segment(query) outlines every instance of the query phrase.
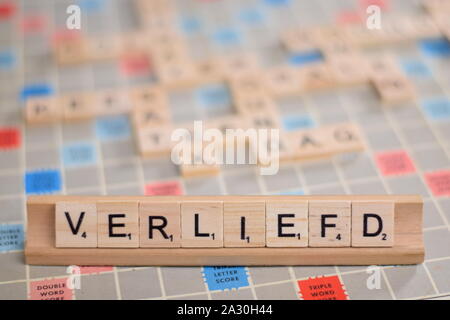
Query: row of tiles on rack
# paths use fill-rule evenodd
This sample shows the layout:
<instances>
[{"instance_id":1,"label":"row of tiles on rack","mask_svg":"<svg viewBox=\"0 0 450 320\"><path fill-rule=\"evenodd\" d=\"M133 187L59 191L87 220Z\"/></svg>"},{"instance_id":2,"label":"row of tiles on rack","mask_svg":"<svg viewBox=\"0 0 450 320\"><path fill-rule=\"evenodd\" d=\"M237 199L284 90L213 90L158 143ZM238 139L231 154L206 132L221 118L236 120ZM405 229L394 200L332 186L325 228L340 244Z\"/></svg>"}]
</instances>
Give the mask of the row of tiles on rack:
<instances>
[{"instance_id":1,"label":"row of tiles on rack","mask_svg":"<svg viewBox=\"0 0 450 320\"><path fill-rule=\"evenodd\" d=\"M86 202L56 202L55 218L56 236L56 247L61 248L93 247L108 248L159 248L182 247L188 248L249 247L392 247L394 243L394 217L395 205L392 201L304 200L245 200L236 198L228 201L167 201L108 201Z\"/></svg>"}]
</instances>

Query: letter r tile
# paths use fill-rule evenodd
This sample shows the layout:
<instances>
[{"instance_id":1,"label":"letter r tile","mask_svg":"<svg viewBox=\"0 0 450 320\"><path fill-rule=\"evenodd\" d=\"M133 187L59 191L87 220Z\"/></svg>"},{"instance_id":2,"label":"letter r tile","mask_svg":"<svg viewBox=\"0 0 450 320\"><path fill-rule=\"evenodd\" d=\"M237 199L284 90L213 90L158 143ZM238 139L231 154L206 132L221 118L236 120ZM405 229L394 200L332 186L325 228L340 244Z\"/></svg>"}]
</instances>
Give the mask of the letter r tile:
<instances>
[{"instance_id":1,"label":"letter r tile","mask_svg":"<svg viewBox=\"0 0 450 320\"><path fill-rule=\"evenodd\" d=\"M140 231L140 247L181 247L180 203L176 202L164 202L146 201L139 203Z\"/></svg>"}]
</instances>

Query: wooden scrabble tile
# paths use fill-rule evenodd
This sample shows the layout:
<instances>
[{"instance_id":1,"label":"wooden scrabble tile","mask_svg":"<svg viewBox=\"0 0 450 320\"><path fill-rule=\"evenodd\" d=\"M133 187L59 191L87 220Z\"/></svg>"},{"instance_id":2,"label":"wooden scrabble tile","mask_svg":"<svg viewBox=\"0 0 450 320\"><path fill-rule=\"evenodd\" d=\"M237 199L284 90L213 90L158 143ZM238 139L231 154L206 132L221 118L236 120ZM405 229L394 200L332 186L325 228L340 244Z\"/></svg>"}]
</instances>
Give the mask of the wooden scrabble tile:
<instances>
[{"instance_id":1,"label":"wooden scrabble tile","mask_svg":"<svg viewBox=\"0 0 450 320\"><path fill-rule=\"evenodd\" d=\"M258 72L260 68L260 64L258 58L255 54L249 53L241 53L243 54L238 54L225 57L219 60L221 65L221 69L225 77L229 78L230 77L235 77L240 75L244 75L250 73Z\"/></svg>"},{"instance_id":2,"label":"wooden scrabble tile","mask_svg":"<svg viewBox=\"0 0 450 320\"><path fill-rule=\"evenodd\" d=\"M248 72L250 73L241 74L231 77L228 81L231 93L235 99L239 99L244 97L253 96L263 96L267 95L267 91L262 74L253 72Z\"/></svg>"},{"instance_id":3,"label":"wooden scrabble tile","mask_svg":"<svg viewBox=\"0 0 450 320\"><path fill-rule=\"evenodd\" d=\"M311 200L309 203L309 247L349 247L351 243L351 201L318 200Z\"/></svg>"},{"instance_id":4,"label":"wooden scrabble tile","mask_svg":"<svg viewBox=\"0 0 450 320\"><path fill-rule=\"evenodd\" d=\"M316 42L319 49L322 49L326 47L330 48L334 47L339 50L333 52L337 53L343 46L350 46L351 44L348 37L345 26L335 25L325 25L323 26L313 27L310 32L311 32L315 42Z\"/></svg>"},{"instance_id":5,"label":"wooden scrabble tile","mask_svg":"<svg viewBox=\"0 0 450 320\"><path fill-rule=\"evenodd\" d=\"M134 88L130 90L130 97L133 109L146 109L150 108L154 109L156 108L167 107L169 106L168 95L162 87L158 86L144 86L140 87Z\"/></svg>"},{"instance_id":6,"label":"wooden scrabble tile","mask_svg":"<svg viewBox=\"0 0 450 320\"><path fill-rule=\"evenodd\" d=\"M172 127L168 126L162 126L152 127L140 127L136 128L137 144L140 155L144 157L155 157L170 154L172 146L171 136L172 132Z\"/></svg>"},{"instance_id":7,"label":"wooden scrabble tile","mask_svg":"<svg viewBox=\"0 0 450 320\"><path fill-rule=\"evenodd\" d=\"M214 118L206 121L205 124L205 128L210 129L215 129L219 130L222 134L226 134L227 129L228 130L247 129L248 127L248 123L246 118L244 117L240 117L237 115L233 115L229 116L226 116Z\"/></svg>"},{"instance_id":8,"label":"wooden scrabble tile","mask_svg":"<svg viewBox=\"0 0 450 320\"><path fill-rule=\"evenodd\" d=\"M159 50L163 49L164 50L168 48L175 48L175 50L179 50L183 51L187 53L187 45L183 37L178 33L171 30L158 30L160 31L147 32L144 34L150 36L150 41L156 45L152 47L155 53L161 52Z\"/></svg>"},{"instance_id":9,"label":"wooden scrabble tile","mask_svg":"<svg viewBox=\"0 0 450 320\"><path fill-rule=\"evenodd\" d=\"M198 79L198 84L205 84L209 83L220 82L224 80L224 74L221 63L216 59L210 59L208 60L202 61L195 63L195 68Z\"/></svg>"},{"instance_id":10,"label":"wooden scrabble tile","mask_svg":"<svg viewBox=\"0 0 450 320\"><path fill-rule=\"evenodd\" d=\"M119 41L121 48L119 54L132 53L149 53L151 47L151 41L147 35L147 34L137 31L130 31L132 32L127 32L123 34L118 35Z\"/></svg>"},{"instance_id":11,"label":"wooden scrabble tile","mask_svg":"<svg viewBox=\"0 0 450 320\"><path fill-rule=\"evenodd\" d=\"M161 106L161 107L142 108L134 110L132 113L132 119L134 126L141 128L152 126L161 126L170 123L172 118L168 107Z\"/></svg>"},{"instance_id":12,"label":"wooden scrabble tile","mask_svg":"<svg viewBox=\"0 0 450 320\"><path fill-rule=\"evenodd\" d=\"M265 72L265 83L267 88L271 94L278 97L282 97L287 96L296 95L300 94L303 87L301 83L301 78L298 69L288 66L278 66L270 69Z\"/></svg>"},{"instance_id":13,"label":"wooden scrabble tile","mask_svg":"<svg viewBox=\"0 0 450 320\"><path fill-rule=\"evenodd\" d=\"M422 15L422 16L412 18L408 17L411 25L411 32L414 39L419 39L436 38L440 36L440 26L438 22L431 16ZM448 15L449 9L446 14L447 18L446 20L448 24L449 22Z\"/></svg>"},{"instance_id":14,"label":"wooden scrabble tile","mask_svg":"<svg viewBox=\"0 0 450 320\"><path fill-rule=\"evenodd\" d=\"M330 88L336 85L336 81L328 65L324 63L318 63L310 65L304 67L299 70L300 75L303 86L302 90L307 91L305 92Z\"/></svg>"},{"instance_id":15,"label":"wooden scrabble tile","mask_svg":"<svg viewBox=\"0 0 450 320\"><path fill-rule=\"evenodd\" d=\"M249 126L252 128L257 129L263 129L272 128L276 129L281 127L281 125L278 112L274 109L272 110L267 110L263 113L256 113L256 111L252 114L247 116L249 122Z\"/></svg>"},{"instance_id":16,"label":"wooden scrabble tile","mask_svg":"<svg viewBox=\"0 0 450 320\"><path fill-rule=\"evenodd\" d=\"M124 48L122 45L121 37L101 36L103 37L99 37L91 38L86 39L86 54L90 61L99 61L116 59L121 55Z\"/></svg>"},{"instance_id":17,"label":"wooden scrabble tile","mask_svg":"<svg viewBox=\"0 0 450 320\"><path fill-rule=\"evenodd\" d=\"M265 247L265 231L266 227L265 222L265 202L261 201L232 201L223 203L224 225L224 247Z\"/></svg>"},{"instance_id":18,"label":"wooden scrabble tile","mask_svg":"<svg viewBox=\"0 0 450 320\"><path fill-rule=\"evenodd\" d=\"M400 75L395 75L382 78L380 77L372 81L383 103L389 104L393 104L405 102L414 100L416 95L413 85L409 79L404 76Z\"/></svg>"},{"instance_id":19,"label":"wooden scrabble tile","mask_svg":"<svg viewBox=\"0 0 450 320\"><path fill-rule=\"evenodd\" d=\"M89 119L95 117L98 113L96 109L96 104L94 103L94 99L93 94L89 93L80 93L76 94L69 94L63 95L57 98L58 104L62 109L63 117L65 121L75 121Z\"/></svg>"},{"instance_id":20,"label":"wooden scrabble tile","mask_svg":"<svg viewBox=\"0 0 450 320\"><path fill-rule=\"evenodd\" d=\"M203 177L210 176L215 176L219 174L220 172L220 167L219 165L197 164L182 164L184 165L180 165L180 173L183 178Z\"/></svg>"},{"instance_id":21,"label":"wooden scrabble tile","mask_svg":"<svg viewBox=\"0 0 450 320\"><path fill-rule=\"evenodd\" d=\"M316 49L318 44L314 34L310 29L293 29L295 30L290 30L281 35L281 39L282 43L289 52L300 52L311 51Z\"/></svg>"},{"instance_id":22,"label":"wooden scrabble tile","mask_svg":"<svg viewBox=\"0 0 450 320\"><path fill-rule=\"evenodd\" d=\"M156 66L157 76L159 80L163 86L170 89L175 88L181 88L190 87L196 84L198 77L196 73L196 69L194 64L190 60L186 59L178 59L180 60L173 61L169 63L161 63Z\"/></svg>"},{"instance_id":23,"label":"wooden scrabble tile","mask_svg":"<svg viewBox=\"0 0 450 320\"><path fill-rule=\"evenodd\" d=\"M339 57L351 56L357 54L357 50L355 46L348 41L336 40L332 41L326 41L321 43L319 47L319 48L324 56L327 60L330 56Z\"/></svg>"},{"instance_id":24,"label":"wooden scrabble tile","mask_svg":"<svg viewBox=\"0 0 450 320\"><path fill-rule=\"evenodd\" d=\"M56 102L58 101L53 97L47 97L43 98L30 98L26 103L25 112L25 116L27 123L32 124L45 124L54 123L60 121L62 117L62 112L60 107Z\"/></svg>"},{"instance_id":25,"label":"wooden scrabble tile","mask_svg":"<svg viewBox=\"0 0 450 320\"><path fill-rule=\"evenodd\" d=\"M100 91L95 93L94 97L95 105L98 115L111 115L124 114L129 112L132 110L132 106L131 101L127 92L123 90L116 90L111 89Z\"/></svg>"},{"instance_id":26,"label":"wooden scrabble tile","mask_svg":"<svg viewBox=\"0 0 450 320\"><path fill-rule=\"evenodd\" d=\"M450 2L447 0L425 0L427 1L422 1L422 6L431 14L438 12L446 12L450 11Z\"/></svg>"},{"instance_id":27,"label":"wooden scrabble tile","mask_svg":"<svg viewBox=\"0 0 450 320\"><path fill-rule=\"evenodd\" d=\"M176 202L148 201L148 202L143 201L139 205L140 247L181 247L181 214L180 203Z\"/></svg>"},{"instance_id":28,"label":"wooden scrabble tile","mask_svg":"<svg viewBox=\"0 0 450 320\"><path fill-rule=\"evenodd\" d=\"M322 127L322 132L327 139L329 139L326 143L329 154L335 154L347 152L354 152L363 151L365 148L365 140L363 136L360 128L357 124L351 123L342 123L338 124L328 125Z\"/></svg>"},{"instance_id":29,"label":"wooden scrabble tile","mask_svg":"<svg viewBox=\"0 0 450 320\"><path fill-rule=\"evenodd\" d=\"M351 245L354 247L392 247L394 244L394 203L385 201L352 201L352 234Z\"/></svg>"},{"instance_id":30,"label":"wooden scrabble tile","mask_svg":"<svg viewBox=\"0 0 450 320\"><path fill-rule=\"evenodd\" d=\"M404 20L403 17L396 17L394 21L389 19L383 22L383 28L380 30L382 35L382 44L394 44L412 40L414 38L412 34L412 26L409 22Z\"/></svg>"},{"instance_id":31,"label":"wooden scrabble tile","mask_svg":"<svg viewBox=\"0 0 450 320\"><path fill-rule=\"evenodd\" d=\"M160 36L156 41L159 45L152 45L151 56L156 66L165 65L170 65L177 64L181 61L182 62L189 60L189 56L186 44L180 39L174 38L170 35L165 34Z\"/></svg>"},{"instance_id":32,"label":"wooden scrabble tile","mask_svg":"<svg viewBox=\"0 0 450 320\"><path fill-rule=\"evenodd\" d=\"M271 200L266 202L266 247L308 247L308 201L296 200Z\"/></svg>"},{"instance_id":33,"label":"wooden scrabble tile","mask_svg":"<svg viewBox=\"0 0 450 320\"><path fill-rule=\"evenodd\" d=\"M386 36L383 30L384 26L384 22L382 30L374 29L368 29L366 25L362 25L358 24L358 25L349 26L346 31L346 34L351 44L358 47L368 47L380 45L385 43Z\"/></svg>"},{"instance_id":34,"label":"wooden scrabble tile","mask_svg":"<svg viewBox=\"0 0 450 320\"><path fill-rule=\"evenodd\" d=\"M293 154L291 144L286 135L284 131L280 131L279 152L279 162L282 163L287 163L292 161L294 157L293 158ZM268 161L264 162L260 160L259 159L260 164L269 163ZM272 153L271 151L271 147L268 147L269 152Z\"/></svg>"},{"instance_id":35,"label":"wooden scrabble tile","mask_svg":"<svg viewBox=\"0 0 450 320\"><path fill-rule=\"evenodd\" d=\"M433 19L434 24L435 24L443 35L450 41L450 22L448 18L448 14L446 12L439 11L435 12L431 15L431 19Z\"/></svg>"},{"instance_id":36,"label":"wooden scrabble tile","mask_svg":"<svg viewBox=\"0 0 450 320\"><path fill-rule=\"evenodd\" d=\"M153 32L157 32L161 31L172 30L172 32L176 32L177 31L175 26L176 24L175 16L173 13L165 12L161 12L157 15L151 14L153 15L148 16L142 21L146 22L144 23L144 27L146 31ZM157 12L152 12L155 13Z\"/></svg>"},{"instance_id":37,"label":"wooden scrabble tile","mask_svg":"<svg viewBox=\"0 0 450 320\"><path fill-rule=\"evenodd\" d=\"M399 66L393 57L388 55L381 55L383 56L378 56L374 58L370 58L367 60L369 71L370 78L375 80L381 78L389 77L395 75L401 75L403 74Z\"/></svg>"},{"instance_id":38,"label":"wooden scrabble tile","mask_svg":"<svg viewBox=\"0 0 450 320\"><path fill-rule=\"evenodd\" d=\"M135 248L139 247L139 223L138 202L134 201L99 201L97 204L98 230L98 247L115 248Z\"/></svg>"},{"instance_id":39,"label":"wooden scrabble tile","mask_svg":"<svg viewBox=\"0 0 450 320\"><path fill-rule=\"evenodd\" d=\"M340 153L362 151L365 147L365 143L358 126L350 123L344 123L342 124L334 124L311 129L294 131L286 133L287 136L293 151L293 157L298 160L309 160L327 158Z\"/></svg>"},{"instance_id":40,"label":"wooden scrabble tile","mask_svg":"<svg viewBox=\"0 0 450 320\"><path fill-rule=\"evenodd\" d=\"M360 55L356 54L351 54L347 56L346 55L328 56L327 63L334 78L338 84L345 85L353 85L360 84L368 82L369 78L369 71L368 66L366 62Z\"/></svg>"},{"instance_id":41,"label":"wooden scrabble tile","mask_svg":"<svg viewBox=\"0 0 450 320\"><path fill-rule=\"evenodd\" d=\"M297 160L303 160L318 159L326 157L328 155L327 148L327 137L322 134L319 128L312 128L314 129L299 130L286 133L292 149L293 154L293 158Z\"/></svg>"},{"instance_id":42,"label":"wooden scrabble tile","mask_svg":"<svg viewBox=\"0 0 450 320\"><path fill-rule=\"evenodd\" d=\"M266 170L273 168L272 166L275 162L282 163L287 163L294 160L294 155L284 132L273 127L274 131L269 131L267 138L261 135L258 137L254 137L250 136L248 139L249 150L250 154L249 155L250 159L256 159L256 163L262 168ZM278 132L278 135L273 133Z\"/></svg>"},{"instance_id":43,"label":"wooden scrabble tile","mask_svg":"<svg viewBox=\"0 0 450 320\"><path fill-rule=\"evenodd\" d=\"M182 163L179 167L181 175L185 178L197 177L204 176L209 176L218 175L220 172L220 166L223 162L223 156L224 154L223 145L217 142L217 143L212 142L203 144L203 150L192 150L190 157L191 158L183 159ZM188 156L183 154L181 157Z\"/></svg>"},{"instance_id":44,"label":"wooden scrabble tile","mask_svg":"<svg viewBox=\"0 0 450 320\"><path fill-rule=\"evenodd\" d=\"M86 44L86 40L78 37L73 39L61 41L56 43L53 51L55 59L57 63L63 65L78 64L83 63L89 59Z\"/></svg>"},{"instance_id":45,"label":"wooden scrabble tile","mask_svg":"<svg viewBox=\"0 0 450 320\"><path fill-rule=\"evenodd\" d=\"M90 247L94 248L97 247L97 209L95 203L75 202L56 202L55 219L56 248L70 247L75 248Z\"/></svg>"},{"instance_id":46,"label":"wooden scrabble tile","mask_svg":"<svg viewBox=\"0 0 450 320\"><path fill-rule=\"evenodd\" d=\"M185 178L199 177L208 176L214 176L220 174L220 167L219 163L211 160L213 162L208 162L204 159L199 159L202 157L195 157L193 154L193 160L191 160L191 163L184 163L179 166L180 174ZM195 160L196 158L201 160L196 163Z\"/></svg>"},{"instance_id":47,"label":"wooden scrabble tile","mask_svg":"<svg viewBox=\"0 0 450 320\"><path fill-rule=\"evenodd\" d=\"M187 201L181 203L182 247L223 247L223 201Z\"/></svg>"},{"instance_id":48,"label":"wooden scrabble tile","mask_svg":"<svg viewBox=\"0 0 450 320\"><path fill-rule=\"evenodd\" d=\"M243 95L234 100L234 106L238 113L245 115L253 115L257 114L275 112L277 107L273 98L266 94L260 95Z\"/></svg>"}]
</instances>

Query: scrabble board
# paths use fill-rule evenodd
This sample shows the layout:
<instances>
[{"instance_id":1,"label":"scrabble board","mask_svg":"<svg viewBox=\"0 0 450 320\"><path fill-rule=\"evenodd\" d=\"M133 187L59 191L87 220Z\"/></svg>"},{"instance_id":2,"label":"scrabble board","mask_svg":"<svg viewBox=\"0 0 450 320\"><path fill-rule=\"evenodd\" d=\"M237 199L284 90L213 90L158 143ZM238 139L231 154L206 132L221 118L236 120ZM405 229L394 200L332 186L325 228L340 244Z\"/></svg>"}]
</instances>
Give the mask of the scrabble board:
<instances>
[{"instance_id":1,"label":"scrabble board","mask_svg":"<svg viewBox=\"0 0 450 320\"><path fill-rule=\"evenodd\" d=\"M366 299L448 299L450 295L450 197L450 44L444 35L364 46L363 56L376 57L388 54L415 90L414 99L387 106L371 85L363 84L323 88L295 96L275 100L283 128L288 132L347 122L358 124L367 142L363 152L342 154L318 161L284 163L276 176L261 176L254 166L223 165L218 174L198 177L187 177L166 157L143 158L137 149L131 121L127 115L108 115L71 123L61 122L42 125L29 125L24 122L23 111L29 99L51 97L73 92L92 92L130 88L156 82L154 66L141 57L131 56L67 65L58 64L53 55L55 44L73 34L66 31L67 7L76 1L82 12L82 36L103 37L141 30L140 16L130 0L26 1L0 0L0 182L0 299ZM94 195L210 195L419 194L424 197L424 238L426 250L425 264L411 266L386 266L379 268L360 266L282 267L86 267L74 268L25 265L23 255L23 244L26 237L26 196L40 194ZM290 29L329 25L344 26L361 23L365 19L367 6L377 4L387 18L424 16L427 12L419 0L320 0L316 1L284 0L173 0L176 14L173 26L188 44L190 56L197 61L212 57L250 52L258 57L265 69L285 64L305 69L325 57L315 51L306 54L290 50L280 41ZM230 92L212 81L195 89L178 88L170 91L169 102L174 124L211 119L232 114ZM68 289L66 280L75 273L80 275L81 289ZM379 290L367 282L378 274Z\"/></svg>"}]
</instances>

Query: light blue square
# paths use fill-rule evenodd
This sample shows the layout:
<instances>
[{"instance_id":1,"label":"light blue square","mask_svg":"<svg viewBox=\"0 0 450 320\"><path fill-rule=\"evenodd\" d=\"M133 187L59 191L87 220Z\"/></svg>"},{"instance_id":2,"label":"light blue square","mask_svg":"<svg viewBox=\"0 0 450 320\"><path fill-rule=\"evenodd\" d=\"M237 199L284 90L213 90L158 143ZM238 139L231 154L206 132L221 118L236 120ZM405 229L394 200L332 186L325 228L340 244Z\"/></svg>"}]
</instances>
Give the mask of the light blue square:
<instances>
[{"instance_id":1,"label":"light blue square","mask_svg":"<svg viewBox=\"0 0 450 320\"><path fill-rule=\"evenodd\" d=\"M197 89L195 93L196 99L199 105L206 108L213 107L226 107L231 105L231 98L230 93L228 87L222 84L212 84L210 85L202 86L201 88Z\"/></svg>"},{"instance_id":2,"label":"light blue square","mask_svg":"<svg viewBox=\"0 0 450 320\"><path fill-rule=\"evenodd\" d=\"M14 67L16 60L14 53L10 51L0 51L0 70L10 70Z\"/></svg>"},{"instance_id":3,"label":"light blue square","mask_svg":"<svg viewBox=\"0 0 450 320\"><path fill-rule=\"evenodd\" d=\"M263 0L263 2L267 5L275 7L286 6L290 4L291 0Z\"/></svg>"},{"instance_id":4,"label":"light blue square","mask_svg":"<svg viewBox=\"0 0 450 320\"><path fill-rule=\"evenodd\" d=\"M182 30L184 33L189 35L191 34L195 34L201 31L202 27L202 23L201 22L197 17L192 16L190 17L184 17L181 19L180 26Z\"/></svg>"},{"instance_id":5,"label":"light blue square","mask_svg":"<svg viewBox=\"0 0 450 320\"><path fill-rule=\"evenodd\" d=\"M241 34L239 31L232 28L226 28L218 30L213 34L213 40L218 44L224 46L232 46L237 45L241 43Z\"/></svg>"},{"instance_id":6,"label":"light blue square","mask_svg":"<svg viewBox=\"0 0 450 320\"><path fill-rule=\"evenodd\" d=\"M131 134L131 130L129 121L128 116L124 115L120 115L118 116L113 116L101 118L97 119L96 124L96 134L98 138L102 141L109 141L114 140L125 139L129 138Z\"/></svg>"},{"instance_id":7,"label":"light blue square","mask_svg":"<svg viewBox=\"0 0 450 320\"><path fill-rule=\"evenodd\" d=\"M303 190L299 189L295 189L297 190L293 190L278 192L274 194L278 195L303 195L305 194Z\"/></svg>"},{"instance_id":8,"label":"light blue square","mask_svg":"<svg viewBox=\"0 0 450 320\"><path fill-rule=\"evenodd\" d=\"M14 251L23 250L24 244L24 232L22 224L2 224L0 227L0 252Z\"/></svg>"},{"instance_id":9,"label":"light blue square","mask_svg":"<svg viewBox=\"0 0 450 320\"><path fill-rule=\"evenodd\" d=\"M105 6L105 0L78 0L78 4L82 10L82 12L93 13L97 13L102 11Z\"/></svg>"},{"instance_id":10,"label":"light blue square","mask_svg":"<svg viewBox=\"0 0 450 320\"><path fill-rule=\"evenodd\" d=\"M429 118L436 121L443 121L450 120L450 100L445 97L441 97L439 98L434 98L423 101L421 105L424 111Z\"/></svg>"},{"instance_id":11,"label":"light blue square","mask_svg":"<svg viewBox=\"0 0 450 320\"><path fill-rule=\"evenodd\" d=\"M420 77L426 78L431 77L431 73L429 69L423 61L418 60L414 60L410 59L412 60L405 60L401 61L401 64L402 68L406 73L407 74L411 76Z\"/></svg>"},{"instance_id":12,"label":"light blue square","mask_svg":"<svg viewBox=\"0 0 450 320\"><path fill-rule=\"evenodd\" d=\"M212 267L204 267L203 270L204 279L207 284L210 291L216 290L235 289L248 286L248 276L246 268L241 266L231 267L227 267L214 266Z\"/></svg>"},{"instance_id":13,"label":"light blue square","mask_svg":"<svg viewBox=\"0 0 450 320\"><path fill-rule=\"evenodd\" d=\"M315 124L312 118L308 115L288 115L290 116L285 116L282 121L283 125L283 128L287 131L291 131L311 128L315 126Z\"/></svg>"},{"instance_id":14,"label":"light blue square","mask_svg":"<svg viewBox=\"0 0 450 320\"><path fill-rule=\"evenodd\" d=\"M244 8L246 9L242 9L239 13L239 20L246 25L253 26L257 26L261 25L265 22L266 18L264 14L259 10L256 8Z\"/></svg>"},{"instance_id":15,"label":"light blue square","mask_svg":"<svg viewBox=\"0 0 450 320\"><path fill-rule=\"evenodd\" d=\"M90 143L74 143L67 145L63 146L62 154L63 162L64 166L68 168L79 167L87 166L95 164L97 159L96 149L94 145Z\"/></svg>"}]
</instances>

